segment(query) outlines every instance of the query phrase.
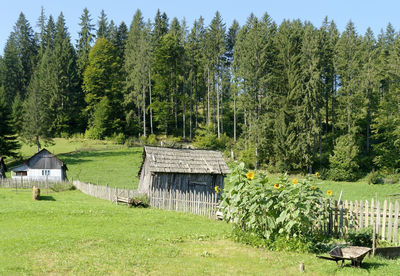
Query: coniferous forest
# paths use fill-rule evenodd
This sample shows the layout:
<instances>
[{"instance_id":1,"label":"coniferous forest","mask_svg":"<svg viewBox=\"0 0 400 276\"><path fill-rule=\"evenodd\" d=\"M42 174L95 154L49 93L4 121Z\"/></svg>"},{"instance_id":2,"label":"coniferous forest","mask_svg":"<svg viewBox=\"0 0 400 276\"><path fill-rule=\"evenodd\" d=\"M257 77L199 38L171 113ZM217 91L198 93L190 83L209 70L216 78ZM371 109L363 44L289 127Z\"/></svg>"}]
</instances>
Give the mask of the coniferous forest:
<instances>
[{"instance_id":1,"label":"coniferous forest","mask_svg":"<svg viewBox=\"0 0 400 276\"><path fill-rule=\"evenodd\" d=\"M57 18L46 14L43 9L34 25L21 13L9 36L0 60L0 156L13 156L18 152L18 139L39 145L54 137L68 137L79 135L94 139L118 138L124 140L165 135L194 143L199 147L220 149L241 160L251 167L264 167L270 170L309 173L317 171L334 180L353 180L376 169L396 173L400 163L400 35L390 24L377 35L368 29L365 34L358 33L355 25L350 21L343 32L339 31L333 21L326 19L318 26L298 20L286 20L279 25L267 14L260 18L251 14L242 27L236 20L228 27L219 13L208 23L201 16L190 26L183 20L171 19L159 10L153 19L145 19L138 9L129 24L111 21L104 12L95 17L85 8L80 18L78 39L73 41L62 13Z\"/></svg>"}]
</instances>

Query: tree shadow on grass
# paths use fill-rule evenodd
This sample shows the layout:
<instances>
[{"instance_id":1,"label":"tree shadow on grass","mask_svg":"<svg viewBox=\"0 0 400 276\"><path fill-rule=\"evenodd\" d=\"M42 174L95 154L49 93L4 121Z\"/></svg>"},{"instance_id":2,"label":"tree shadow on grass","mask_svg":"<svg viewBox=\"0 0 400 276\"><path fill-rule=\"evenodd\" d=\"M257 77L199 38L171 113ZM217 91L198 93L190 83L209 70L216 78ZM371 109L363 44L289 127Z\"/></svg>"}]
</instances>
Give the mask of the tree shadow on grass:
<instances>
[{"instance_id":1,"label":"tree shadow on grass","mask_svg":"<svg viewBox=\"0 0 400 276\"><path fill-rule=\"evenodd\" d=\"M119 151L109 150L103 151L105 150L101 150L99 151L78 151L76 152L66 153L58 155L58 156L65 164L70 165L78 165L84 163L89 162L103 158L114 157L118 157L129 156L137 154L135 151ZM138 150L140 153L143 149Z\"/></svg>"},{"instance_id":2,"label":"tree shadow on grass","mask_svg":"<svg viewBox=\"0 0 400 276\"><path fill-rule=\"evenodd\" d=\"M43 201L56 201L53 196L40 196L40 199L38 200Z\"/></svg>"}]
</instances>

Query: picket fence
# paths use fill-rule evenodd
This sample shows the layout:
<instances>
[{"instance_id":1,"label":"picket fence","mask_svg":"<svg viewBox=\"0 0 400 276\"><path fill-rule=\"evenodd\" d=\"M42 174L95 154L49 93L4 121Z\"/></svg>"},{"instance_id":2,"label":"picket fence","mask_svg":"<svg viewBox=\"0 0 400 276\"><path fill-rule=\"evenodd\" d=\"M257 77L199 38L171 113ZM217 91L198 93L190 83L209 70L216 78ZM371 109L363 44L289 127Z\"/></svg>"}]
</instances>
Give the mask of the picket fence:
<instances>
[{"instance_id":1,"label":"picket fence","mask_svg":"<svg viewBox=\"0 0 400 276\"><path fill-rule=\"evenodd\" d=\"M178 190L152 189L149 194L150 205L154 208L185 212L206 216L211 218L215 218L216 216L218 205L218 198L216 193L208 193L192 191L183 192Z\"/></svg>"},{"instance_id":2,"label":"picket fence","mask_svg":"<svg viewBox=\"0 0 400 276\"><path fill-rule=\"evenodd\" d=\"M117 197L127 197L125 198L137 197L141 195L137 190L123 188L111 187L89 183L85 183L78 180L74 180L73 184L77 189L86 194L94 197L106 200L113 202L115 202Z\"/></svg>"},{"instance_id":3,"label":"picket fence","mask_svg":"<svg viewBox=\"0 0 400 276\"><path fill-rule=\"evenodd\" d=\"M175 211L186 212L211 217L215 217L218 203L218 199L214 193L208 194L193 191L191 192L182 192L177 190L171 191L160 189L154 189L145 195L147 195L149 199L150 206L154 208ZM73 185L78 189L84 193L95 197L115 202L117 197L124 197L126 198L142 196L145 194L140 193L136 190L117 188L86 183L79 181L73 181Z\"/></svg>"},{"instance_id":4,"label":"picket fence","mask_svg":"<svg viewBox=\"0 0 400 276\"><path fill-rule=\"evenodd\" d=\"M19 189L29 189L33 187L34 186L38 187L40 189L49 189L55 186L71 184L67 182L51 182L47 181L31 180L13 179L7 178L5 179L0 179L0 187L3 188L10 188L18 190Z\"/></svg>"},{"instance_id":5,"label":"picket fence","mask_svg":"<svg viewBox=\"0 0 400 276\"><path fill-rule=\"evenodd\" d=\"M356 230L370 227L374 227L379 239L394 243L395 244L399 244L400 240L398 228L399 226L399 204L398 200L393 203L387 200L383 201L383 205L379 200L375 202L373 198L371 201L366 200L354 201L346 201L338 203L338 201L327 201L325 207L328 207L329 212L327 222L324 226L327 233L328 234L340 237L344 236L352 229Z\"/></svg>"}]
</instances>

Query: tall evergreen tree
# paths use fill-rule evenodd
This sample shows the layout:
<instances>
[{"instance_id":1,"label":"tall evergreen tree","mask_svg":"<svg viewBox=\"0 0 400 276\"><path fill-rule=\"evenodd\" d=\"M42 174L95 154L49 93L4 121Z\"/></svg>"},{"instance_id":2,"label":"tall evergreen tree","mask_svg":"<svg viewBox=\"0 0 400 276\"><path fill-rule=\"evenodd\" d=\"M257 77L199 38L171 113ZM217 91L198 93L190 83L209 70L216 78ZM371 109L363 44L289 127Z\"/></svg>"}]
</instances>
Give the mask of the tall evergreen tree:
<instances>
[{"instance_id":1,"label":"tall evergreen tree","mask_svg":"<svg viewBox=\"0 0 400 276\"><path fill-rule=\"evenodd\" d=\"M81 80L84 71L87 65L89 50L90 52L91 45L94 39L94 33L93 35L94 25L90 22L92 22L89 12L87 8L85 8L81 16L79 25L81 28L78 34L78 38L76 46L77 58L77 63L78 75Z\"/></svg>"},{"instance_id":2,"label":"tall evergreen tree","mask_svg":"<svg viewBox=\"0 0 400 276\"><path fill-rule=\"evenodd\" d=\"M119 133L122 129L123 125L122 102L122 97L121 93L122 89L121 66L121 63L112 44L106 38L98 38L95 44L89 52L89 56L88 65L85 70L84 74L83 87L85 94L85 101L87 106L85 110L89 118L89 123L92 132L96 138L103 138L114 133ZM94 124L96 110L100 108L105 108L109 103L111 114L105 119L110 127L106 129L106 132L100 132L95 128L100 124ZM107 97L107 101L102 100ZM99 111L97 114L102 114Z\"/></svg>"},{"instance_id":3,"label":"tall evergreen tree","mask_svg":"<svg viewBox=\"0 0 400 276\"><path fill-rule=\"evenodd\" d=\"M147 92L149 89L149 74L151 70L151 48L150 31L144 24L141 11L137 10L134 16L128 36L125 54L125 64L124 68L126 72L126 76L125 87L126 85L125 105L127 108L127 122L131 122L132 122L135 117L135 108L142 111L136 115L140 122L140 116L142 119L143 124L142 128L144 137L147 135L147 125L146 121ZM131 123L131 128L135 125Z\"/></svg>"},{"instance_id":4,"label":"tall evergreen tree","mask_svg":"<svg viewBox=\"0 0 400 276\"><path fill-rule=\"evenodd\" d=\"M10 107L6 100L6 95L3 87L0 87L0 134L1 132L0 139L0 156L18 156L17 150L21 147L17 140L17 135L13 123Z\"/></svg>"},{"instance_id":5,"label":"tall evergreen tree","mask_svg":"<svg viewBox=\"0 0 400 276\"><path fill-rule=\"evenodd\" d=\"M97 24L98 25L96 37L99 38L104 38L109 39L110 37L110 32L108 20L104 10L102 10L98 21Z\"/></svg>"}]
</instances>

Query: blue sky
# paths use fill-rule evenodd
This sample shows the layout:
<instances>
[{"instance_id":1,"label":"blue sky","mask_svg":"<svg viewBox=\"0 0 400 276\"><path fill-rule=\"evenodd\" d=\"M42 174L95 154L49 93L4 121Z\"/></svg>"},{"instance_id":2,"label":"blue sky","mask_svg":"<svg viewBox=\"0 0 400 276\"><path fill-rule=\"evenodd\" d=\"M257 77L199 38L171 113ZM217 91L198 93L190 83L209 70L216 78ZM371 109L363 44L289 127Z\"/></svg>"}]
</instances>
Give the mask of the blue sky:
<instances>
[{"instance_id":1,"label":"blue sky","mask_svg":"<svg viewBox=\"0 0 400 276\"><path fill-rule=\"evenodd\" d=\"M145 19L153 19L158 7L161 11L165 11L170 19L176 17L180 20L185 18L190 26L197 17L204 16L207 25L218 9L228 27L235 18L242 26L251 12L258 16L262 16L266 11L278 25L284 19L298 19L311 21L318 28L326 15L335 21L340 31L344 29L348 21L352 20L355 24L359 33L363 33L370 26L376 35L391 22L397 32L400 27L400 1L375 0L338 0L334 1L324 0L243 0L202 0L198 1L180 0L145 0L141 1L135 0L31 0L8 0L1 3L0 18L0 53L2 54L7 39L21 11L25 14L31 25L36 29L36 23L43 5L47 16L51 14L56 18L62 10L74 44L77 37L79 18L85 6L89 9L93 22L97 22L101 9L104 9L108 17L118 24L123 20L129 26L135 11L139 8L142 12Z\"/></svg>"}]
</instances>

